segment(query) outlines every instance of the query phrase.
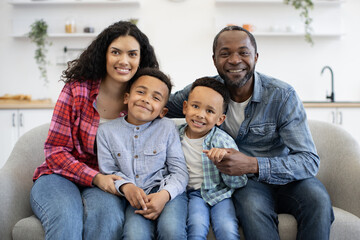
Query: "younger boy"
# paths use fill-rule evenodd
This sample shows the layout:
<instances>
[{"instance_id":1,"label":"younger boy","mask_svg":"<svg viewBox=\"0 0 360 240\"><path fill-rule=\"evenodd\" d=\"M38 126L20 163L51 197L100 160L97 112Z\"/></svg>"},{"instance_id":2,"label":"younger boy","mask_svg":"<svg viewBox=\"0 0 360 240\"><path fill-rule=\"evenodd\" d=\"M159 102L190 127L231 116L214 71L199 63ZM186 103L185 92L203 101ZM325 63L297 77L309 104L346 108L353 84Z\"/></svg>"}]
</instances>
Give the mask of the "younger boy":
<instances>
[{"instance_id":1,"label":"younger boy","mask_svg":"<svg viewBox=\"0 0 360 240\"><path fill-rule=\"evenodd\" d=\"M114 174L121 176L124 180L116 180L115 185L119 193L127 199L128 203L125 208L125 221L123 233L123 239L186 239L186 232L187 198L184 192L188 181L188 175L179 137L174 122L164 117L167 111L165 107L171 91L171 83L169 78L159 70L147 68L139 70L130 83L130 90L125 95L124 103L128 105L128 115L103 124L99 127L97 135L98 159L100 171L106 174Z\"/></svg>"},{"instance_id":2,"label":"younger boy","mask_svg":"<svg viewBox=\"0 0 360 240\"><path fill-rule=\"evenodd\" d=\"M225 120L225 111L230 98L228 91L223 84L212 78L206 77L196 80L193 84L187 101L183 102L183 112L187 123L179 127L182 146L184 152L190 179L189 180L187 193L189 200L189 211L187 223L188 225L188 239L205 239L209 230L209 223L210 218L216 239L240 239L237 220L234 207L231 196L235 189L242 187L247 183L247 179L246 175L240 176L230 176L220 173L212 161L221 161L225 154L227 153L226 148L231 148L238 149L232 137L214 125L220 126Z\"/></svg>"}]
</instances>

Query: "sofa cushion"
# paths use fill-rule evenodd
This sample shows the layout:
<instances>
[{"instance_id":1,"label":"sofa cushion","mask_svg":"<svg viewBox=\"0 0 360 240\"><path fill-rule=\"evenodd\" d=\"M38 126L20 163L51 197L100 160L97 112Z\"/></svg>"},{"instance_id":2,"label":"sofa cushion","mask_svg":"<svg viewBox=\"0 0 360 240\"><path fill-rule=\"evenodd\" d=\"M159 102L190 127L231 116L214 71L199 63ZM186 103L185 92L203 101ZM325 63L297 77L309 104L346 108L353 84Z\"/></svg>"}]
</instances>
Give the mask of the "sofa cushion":
<instances>
[{"instance_id":1,"label":"sofa cushion","mask_svg":"<svg viewBox=\"0 0 360 240\"><path fill-rule=\"evenodd\" d=\"M335 222L332 224L330 238L331 240L342 239L357 239L360 235L360 219L356 216L350 213L336 207L333 207L335 216ZM44 232L40 221L33 215L27 218L25 218L16 223L14 227L12 232L13 240L34 239L32 240L44 239ZM279 232L281 240L295 240L297 231L297 223L295 219L292 215L286 214L279 214ZM211 229L208 236L208 240L216 240ZM241 239L245 239L241 228L240 231Z\"/></svg>"}]
</instances>

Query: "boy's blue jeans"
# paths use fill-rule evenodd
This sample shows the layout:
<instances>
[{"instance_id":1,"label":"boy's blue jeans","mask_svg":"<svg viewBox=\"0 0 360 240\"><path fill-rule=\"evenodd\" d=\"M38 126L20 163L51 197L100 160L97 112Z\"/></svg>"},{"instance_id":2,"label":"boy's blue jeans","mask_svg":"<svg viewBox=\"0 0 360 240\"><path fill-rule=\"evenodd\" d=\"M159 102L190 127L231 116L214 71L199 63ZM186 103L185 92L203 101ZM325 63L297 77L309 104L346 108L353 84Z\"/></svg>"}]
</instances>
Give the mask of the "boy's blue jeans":
<instances>
[{"instance_id":1,"label":"boy's blue jeans","mask_svg":"<svg viewBox=\"0 0 360 240\"><path fill-rule=\"evenodd\" d=\"M132 207L128 202L126 209L124 230L123 239L130 240L149 240L153 239L166 240L186 240L187 238L186 226L187 210L187 197L185 192L166 203L166 204L158 219L154 220L150 220L146 218L139 214L135 214L134 212L136 209Z\"/></svg>"},{"instance_id":2,"label":"boy's blue jeans","mask_svg":"<svg viewBox=\"0 0 360 240\"><path fill-rule=\"evenodd\" d=\"M211 206L204 201L201 196L200 190L189 190L187 193L189 200L189 211L187 224L188 226L188 240L206 239L209 230L210 220L211 219L212 226L216 239L219 240L223 239L226 240L236 239L237 240L241 238L238 231L238 221L235 214L235 209L231 198L225 199L218 203L213 206Z\"/></svg>"},{"instance_id":3,"label":"boy's blue jeans","mask_svg":"<svg viewBox=\"0 0 360 240\"><path fill-rule=\"evenodd\" d=\"M30 203L33 211L40 220L44 229L46 239L62 239L66 240L71 239L73 240L92 239L96 240L101 239L120 239L122 232L124 220L124 211L126 199L103 191L97 187L80 189L72 182L63 177L55 174L41 176L33 185L30 196Z\"/></svg>"},{"instance_id":4,"label":"boy's blue jeans","mask_svg":"<svg viewBox=\"0 0 360 240\"><path fill-rule=\"evenodd\" d=\"M293 182L283 185L272 185L256 181L257 180L249 178L246 186L235 191L233 195L233 198L237 216L245 234L245 238L254 240L263 239L279 239L278 228L278 213L287 213L293 215L296 219L298 224L297 239L316 240L329 239L330 229L331 224L334 220L333 212L330 198L323 184L317 178L313 177L307 179Z\"/></svg>"}]
</instances>

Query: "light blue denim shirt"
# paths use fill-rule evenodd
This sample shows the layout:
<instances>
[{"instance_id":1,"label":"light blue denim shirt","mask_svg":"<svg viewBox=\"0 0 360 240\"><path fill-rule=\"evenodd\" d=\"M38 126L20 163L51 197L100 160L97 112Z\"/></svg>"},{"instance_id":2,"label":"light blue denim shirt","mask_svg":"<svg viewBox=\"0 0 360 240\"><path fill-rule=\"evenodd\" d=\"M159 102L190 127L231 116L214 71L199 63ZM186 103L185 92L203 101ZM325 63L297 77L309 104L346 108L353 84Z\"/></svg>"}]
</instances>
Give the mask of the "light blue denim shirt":
<instances>
[{"instance_id":1,"label":"light blue denim shirt","mask_svg":"<svg viewBox=\"0 0 360 240\"><path fill-rule=\"evenodd\" d=\"M318 171L320 161L307 123L306 114L302 103L295 91L289 84L257 72L254 75L254 91L251 99L245 110L245 118L239 129L238 134L235 140L240 152L257 158L259 167L258 181L279 185L315 176ZM191 86L191 84L182 90L171 95L169 102L166 106L169 108L168 117L183 117L182 112L182 102L187 99ZM214 77L223 82L219 76Z\"/></svg>"},{"instance_id":2,"label":"light blue denim shirt","mask_svg":"<svg viewBox=\"0 0 360 240\"><path fill-rule=\"evenodd\" d=\"M101 125L98 130L97 135L97 144L98 160L100 172L107 174L116 174L124 179L115 181L115 185L120 194L119 187L126 183L132 183L138 187L143 189L148 195L154 187L159 186L159 191L163 189L168 191L172 200L178 195L185 191L188 181L188 174L185 159L183 154L179 136L175 123L171 120L166 118L158 119L139 126L133 125L127 122L124 116Z\"/></svg>"}]
</instances>

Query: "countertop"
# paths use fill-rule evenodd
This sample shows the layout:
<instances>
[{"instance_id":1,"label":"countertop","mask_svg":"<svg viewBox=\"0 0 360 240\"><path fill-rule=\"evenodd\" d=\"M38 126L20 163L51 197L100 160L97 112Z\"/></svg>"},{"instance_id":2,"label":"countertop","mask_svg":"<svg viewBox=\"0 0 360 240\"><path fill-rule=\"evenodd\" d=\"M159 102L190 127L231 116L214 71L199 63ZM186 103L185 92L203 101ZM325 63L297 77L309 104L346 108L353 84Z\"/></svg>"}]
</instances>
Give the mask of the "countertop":
<instances>
[{"instance_id":1,"label":"countertop","mask_svg":"<svg viewBox=\"0 0 360 240\"><path fill-rule=\"evenodd\" d=\"M360 106L360 102L340 102L328 102L304 101L303 104L305 108L359 108Z\"/></svg>"},{"instance_id":2,"label":"countertop","mask_svg":"<svg viewBox=\"0 0 360 240\"><path fill-rule=\"evenodd\" d=\"M0 109L53 109L55 105L56 104L50 100L52 99L44 99L40 100L0 100Z\"/></svg>"}]
</instances>

